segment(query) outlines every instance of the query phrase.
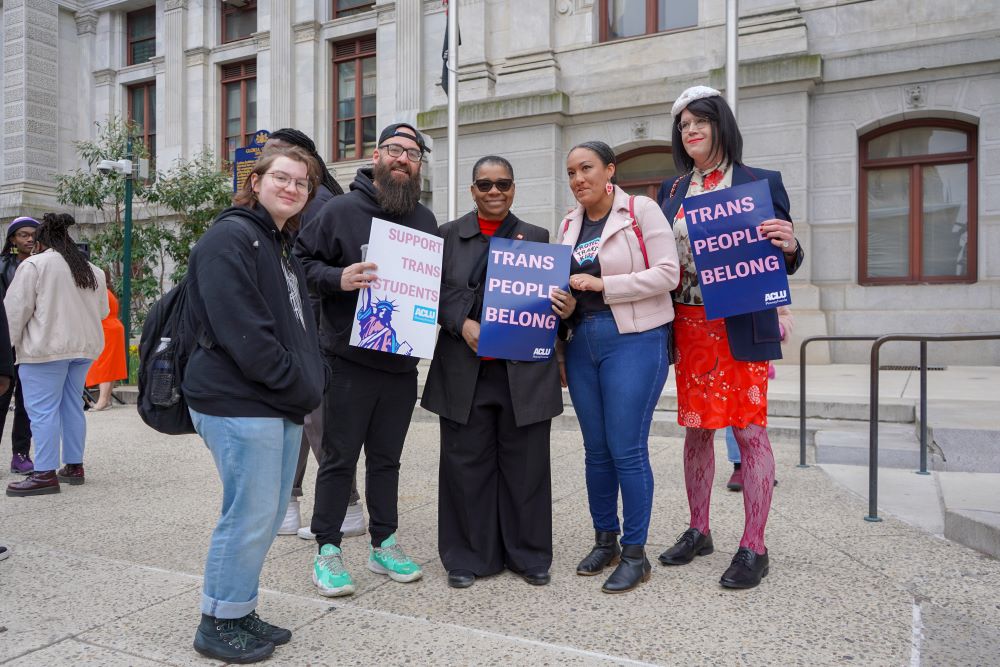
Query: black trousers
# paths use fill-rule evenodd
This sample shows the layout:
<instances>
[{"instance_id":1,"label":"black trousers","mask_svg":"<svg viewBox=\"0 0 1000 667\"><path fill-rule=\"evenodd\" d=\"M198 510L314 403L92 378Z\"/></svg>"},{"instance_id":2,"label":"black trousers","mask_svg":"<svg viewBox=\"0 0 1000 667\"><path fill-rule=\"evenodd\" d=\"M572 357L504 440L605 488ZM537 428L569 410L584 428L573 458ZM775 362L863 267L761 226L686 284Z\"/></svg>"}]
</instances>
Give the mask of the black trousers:
<instances>
[{"instance_id":1,"label":"black trousers","mask_svg":"<svg viewBox=\"0 0 1000 667\"><path fill-rule=\"evenodd\" d=\"M303 496L302 486L304 481L308 459L308 455L311 450L318 464L323 458L322 440L323 420L325 405L323 403L312 412L305 416L303 433L291 495L292 499ZM349 504L353 505L361 499L356 488L356 472L352 479L352 489Z\"/></svg>"},{"instance_id":2,"label":"black trousers","mask_svg":"<svg viewBox=\"0 0 1000 667\"><path fill-rule=\"evenodd\" d=\"M548 571L552 561L552 501L550 467L550 419L518 428L515 422L505 361L482 362L468 423L464 425L441 417L441 443L438 522L439 555L446 570L468 570L479 576L494 574L507 568L517 573Z\"/></svg>"},{"instance_id":3,"label":"black trousers","mask_svg":"<svg viewBox=\"0 0 1000 667\"><path fill-rule=\"evenodd\" d=\"M32 435L29 418L25 408L21 385L16 366L14 366L14 375L11 379L10 386L6 392L0 396L0 434L3 431L12 397L15 399L14 421L12 431L12 452L18 454L29 455Z\"/></svg>"},{"instance_id":4,"label":"black trousers","mask_svg":"<svg viewBox=\"0 0 1000 667\"><path fill-rule=\"evenodd\" d=\"M311 526L319 545L328 544L340 545L342 538L341 528L351 493L352 479L363 446L366 455L365 498L369 513L369 529L372 545L378 546L398 529L398 491L400 459L416 400L417 390L417 372L390 373L330 357L331 379L326 395L323 436L324 454L317 477L315 502Z\"/></svg>"}]
</instances>

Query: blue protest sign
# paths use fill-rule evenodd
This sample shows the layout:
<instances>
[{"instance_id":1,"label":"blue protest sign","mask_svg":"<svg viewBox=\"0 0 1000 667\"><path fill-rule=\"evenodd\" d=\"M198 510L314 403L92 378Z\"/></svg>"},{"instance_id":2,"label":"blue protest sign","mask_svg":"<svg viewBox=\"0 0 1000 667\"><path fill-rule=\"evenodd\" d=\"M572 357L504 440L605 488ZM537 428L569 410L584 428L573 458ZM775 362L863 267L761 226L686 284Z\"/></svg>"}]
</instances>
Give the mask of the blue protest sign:
<instances>
[{"instance_id":1,"label":"blue protest sign","mask_svg":"<svg viewBox=\"0 0 1000 667\"><path fill-rule=\"evenodd\" d=\"M558 288L568 290L571 248L566 245L494 238L490 240L478 351L480 356L514 360L530 361L547 359L552 355L556 333L560 318L552 310L549 295L552 290Z\"/></svg>"},{"instance_id":2,"label":"blue protest sign","mask_svg":"<svg viewBox=\"0 0 1000 667\"><path fill-rule=\"evenodd\" d=\"M763 179L746 184L710 192L685 199L683 204L692 251L704 302L706 319L716 319L791 304L784 258L780 250L759 232L758 224L775 217L768 183Z\"/></svg>"},{"instance_id":3,"label":"blue protest sign","mask_svg":"<svg viewBox=\"0 0 1000 667\"><path fill-rule=\"evenodd\" d=\"M263 147L270 135L269 131L265 130L258 130L254 135L250 144L246 146L235 149L235 155L233 165L233 191L236 192L241 188L247 177L251 172L263 149Z\"/></svg>"}]
</instances>

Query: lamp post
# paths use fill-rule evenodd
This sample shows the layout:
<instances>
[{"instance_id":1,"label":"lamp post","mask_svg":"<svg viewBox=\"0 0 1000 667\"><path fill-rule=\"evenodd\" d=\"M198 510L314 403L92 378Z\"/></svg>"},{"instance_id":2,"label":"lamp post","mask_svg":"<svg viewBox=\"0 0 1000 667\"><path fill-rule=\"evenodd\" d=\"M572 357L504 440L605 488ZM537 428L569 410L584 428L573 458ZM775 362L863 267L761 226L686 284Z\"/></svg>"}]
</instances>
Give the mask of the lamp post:
<instances>
[{"instance_id":1,"label":"lamp post","mask_svg":"<svg viewBox=\"0 0 1000 667\"><path fill-rule=\"evenodd\" d=\"M124 236L123 259L123 283L122 306L119 313L125 332L126 347L130 345L131 333L131 319L130 315L131 295L132 253L132 210L133 188L133 139L130 135L127 140L125 158L120 160L102 160L97 164L97 169L100 174L107 175L118 173L123 175L125 179L124 204ZM126 353L126 370L130 371L129 355Z\"/></svg>"}]
</instances>

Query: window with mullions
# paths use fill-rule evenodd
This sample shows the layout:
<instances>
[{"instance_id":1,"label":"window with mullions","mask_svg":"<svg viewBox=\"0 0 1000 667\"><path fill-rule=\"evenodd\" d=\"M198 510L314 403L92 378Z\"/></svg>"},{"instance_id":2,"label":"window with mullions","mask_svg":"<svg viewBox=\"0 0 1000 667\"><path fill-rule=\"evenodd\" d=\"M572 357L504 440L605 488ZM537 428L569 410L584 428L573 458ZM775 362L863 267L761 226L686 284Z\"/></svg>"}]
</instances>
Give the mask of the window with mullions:
<instances>
[{"instance_id":1,"label":"window with mullions","mask_svg":"<svg viewBox=\"0 0 1000 667\"><path fill-rule=\"evenodd\" d=\"M629 194L647 196L655 200L657 191L664 179L677 174L670 148L663 146L653 146L631 150L619 155L617 160L616 179L619 186Z\"/></svg>"},{"instance_id":2,"label":"window with mullions","mask_svg":"<svg viewBox=\"0 0 1000 667\"><path fill-rule=\"evenodd\" d=\"M375 0L332 0L332 18L340 18L373 10L375 5Z\"/></svg>"},{"instance_id":3,"label":"window with mullions","mask_svg":"<svg viewBox=\"0 0 1000 667\"><path fill-rule=\"evenodd\" d=\"M859 283L867 285L907 283L939 283L972 282L976 281L977 171L977 131L974 125L950 120L912 120L881 128L862 137L860 141L859 210Z\"/></svg>"},{"instance_id":4,"label":"window with mullions","mask_svg":"<svg viewBox=\"0 0 1000 667\"><path fill-rule=\"evenodd\" d=\"M222 133L223 139L222 154L228 162L233 163L236 148L248 145L257 129L256 96L256 64L255 60L222 65Z\"/></svg>"},{"instance_id":5,"label":"window with mullions","mask_svg":"<svg viewBox=\"0 0 1000 667\"><path fill-rule=\"evenodd\" d=\"M248 38L257 30L257 0L221 0L221 42L225 43Z\"/></svg>"},{"instance_id":6,"label":"window with mullions","mask_svg":"<svg viewBox=\"0 0 1000 667\"><path fill-rule=\"evenodd\" d=\"M697 25L698 15L698 0L598 0L599 22L599 38L601 42L673 30Z\"/></svg>"},{"instance_id":7,"label":"window with mullions","mask_svg":"<svg viewBox=\"0 0 1000 667\"><path fill-rule=\"evenodd\" d=\"M148 62L155 54L155 38L156 34L155 15L155 5L141 10L126 13L127 39L127 65L133 65Z\"/></svg>"},{"instance_id":8,"label":"window with mullions","mask_svg":"<svg viewBox=\"0 0 1000 667\"><path fill-rule=\"evenodd\" d=\"M128 118L134 127L139 138L143 141L152 163L155 157L156 118L155 114L156 94L156 86L155 81L144 82L127 87L128 99Z\"/></svg>"},{"instance_id":9,"label":"window with mullions","mask_svg":"<svg viewBox=\"0 0 1000 667\"><path fill-rule=\"evenodd\" d=\"M360 159L371 155L376 145L376 79L375 34L333 44L333 96L334 160Z\"/></svg>"}]
</instances>

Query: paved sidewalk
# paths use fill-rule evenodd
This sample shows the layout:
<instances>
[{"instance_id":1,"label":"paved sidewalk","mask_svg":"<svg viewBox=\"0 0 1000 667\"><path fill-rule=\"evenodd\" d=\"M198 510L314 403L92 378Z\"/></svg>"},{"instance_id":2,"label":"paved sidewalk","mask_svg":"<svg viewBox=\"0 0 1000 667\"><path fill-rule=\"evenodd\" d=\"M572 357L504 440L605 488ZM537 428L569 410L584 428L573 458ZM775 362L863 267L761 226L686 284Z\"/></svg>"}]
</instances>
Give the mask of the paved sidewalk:
<instances>
[{"instance_id":1,"label":"paved sidewalk","mask_svg":"<svg viewBox=\"0 0 1000 667\"><path fill-rule=\"evenodd\" d=\"M403 457L400 541L426 569L423 581L400 585L365 570L366 538L345 540L346 560L360 587L354 596L331 601L316 595L308 575L315 546L294 537L277 538L262 576L262 616L296 631L291 644L279 648L269 664L291 665L352 664L497 664L991 665L1000 651L1000 562L891 518L876 524L863 522L866 502L832 482L819 468L797 469L797 444L775 443L779 479L768 534L772 573L758 589L740 592L721 589L717 582L738 544L743 518L740 495L724 490L729 469L720 440L712 513L717 552L678 569L655 565L652 580L633 593L615 596L600 593L601 578L577 577L573 569L592 541L585 492L581 438L575 431L553 433L555 556L552 585L536 589L507 572L463 590L448 589L436 551L437 425L414 423ZM12 548L12 557L0 563L0 661L15 665L102 665L211 664L190 649L198 613L201 568L222 495L210 457L197 437L164 437L143 426L131 406L88 415L87 483L48 497L0 499L0 542ZM655 438L650 442L657 487L648 551L654 559L685 528L687 519L679 439ZM302 507L307 518L311 507L311 483Z\"/></svg>"}]
</instances>

